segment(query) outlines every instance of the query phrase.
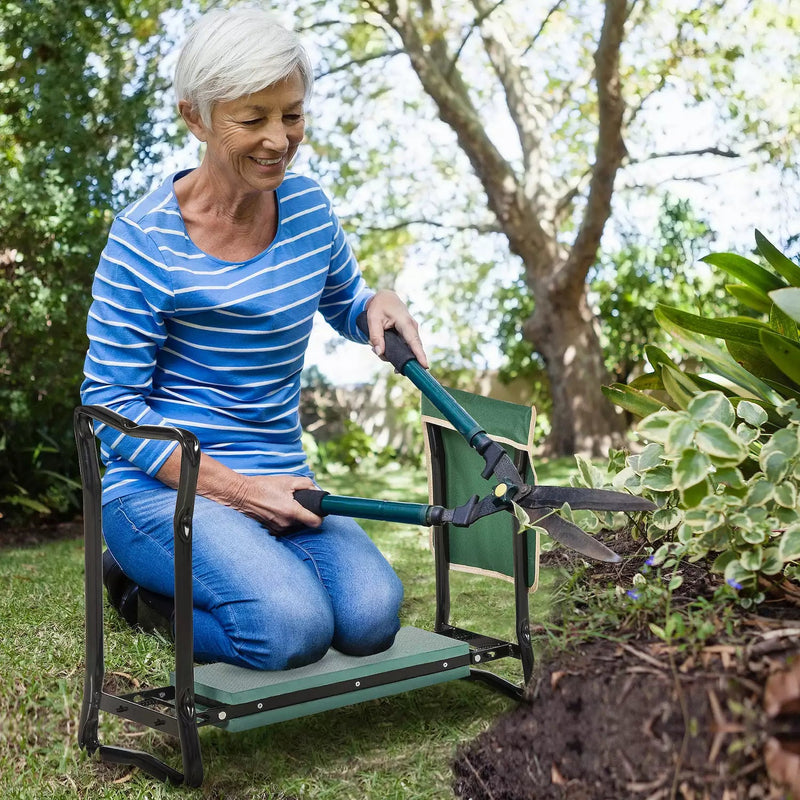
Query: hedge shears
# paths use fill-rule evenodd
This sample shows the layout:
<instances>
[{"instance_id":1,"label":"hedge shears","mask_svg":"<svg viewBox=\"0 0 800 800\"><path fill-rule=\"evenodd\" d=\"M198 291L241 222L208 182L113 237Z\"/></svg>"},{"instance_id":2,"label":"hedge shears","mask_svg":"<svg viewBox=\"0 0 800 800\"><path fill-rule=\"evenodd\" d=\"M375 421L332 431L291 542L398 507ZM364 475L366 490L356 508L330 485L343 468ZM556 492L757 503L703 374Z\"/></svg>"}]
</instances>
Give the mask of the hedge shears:
<instances>
[{"instance_id":1,"label":"hedge shears","mask_svg":"<svg viewBox=\"0 0 800 800\"><path fill-rule=\"evenodd\" d=\"M619 556L573 523L555 513L566 504L573 510L632 512L653 511L657 507L651 501L630 494L608 490L527 484L503 447L492 439L429 372L421 366L404 340L393 328L385 332L385 359L421 391L486 463L480 475L486 480L496 480L495 488L482 498L475 495L462 505L450 509L443 506L335 495L321 490L302 489L294 492L296 501L319 516L333 515L424 526L452 525L458 527L469 527L481 518L500 512L514 512L517 507L523 509L531 524L545 529L555 541L589 558L607 562L619 562ZM357 320L358 328L368 334L365 311Z\"/></svg>"}]
</instances>

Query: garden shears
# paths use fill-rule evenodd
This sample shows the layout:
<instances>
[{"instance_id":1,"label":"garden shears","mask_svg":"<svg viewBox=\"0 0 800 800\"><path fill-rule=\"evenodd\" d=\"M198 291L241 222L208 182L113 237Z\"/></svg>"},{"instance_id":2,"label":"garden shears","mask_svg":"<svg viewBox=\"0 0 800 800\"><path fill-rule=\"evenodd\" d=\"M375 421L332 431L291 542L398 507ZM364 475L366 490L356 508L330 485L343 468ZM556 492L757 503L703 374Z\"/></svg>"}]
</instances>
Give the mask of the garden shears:
<instances>
[{"instance_id":1,"label":"garden shears","mask_svg":"<svg viewBox=\"0 0 800 800\"><path fill-rule=\"evenodd\" d=\"M545 529L555 541L589 558L607 562L617 562L621 558L601 542L555 512L566 504L573 510L634 512L655 510L656 506L648 500L626 493L600 489L550 486L526 483L504 448L492 439L429 372L421 366L404 340L394 329L385 331L385 358L401 374L408 378L435 406L485 462L481 475L486 480L496 479L495 488L482 499L475 495L462 505L450 509L442 506L334 495L321 490L302 489L294 492L295 500L318 516L334 515L425 526L448 524L458 527L469 527L479 519L498 512L513 512L516 506L522 508L532 524ZM357 324L363 332L368 333L365 311L358 317Z\"/></svg>"}]
</instances>

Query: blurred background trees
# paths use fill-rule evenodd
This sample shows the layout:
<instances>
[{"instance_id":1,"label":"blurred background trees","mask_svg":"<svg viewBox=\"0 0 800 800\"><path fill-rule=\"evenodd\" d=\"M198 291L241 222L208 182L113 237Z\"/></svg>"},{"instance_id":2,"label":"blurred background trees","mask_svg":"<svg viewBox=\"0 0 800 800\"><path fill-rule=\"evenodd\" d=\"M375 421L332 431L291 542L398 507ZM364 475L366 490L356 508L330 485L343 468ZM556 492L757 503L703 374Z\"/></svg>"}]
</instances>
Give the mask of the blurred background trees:
<instances>
[{"instance_id":1,"label":"blurred background trees","mask_svg":"<svg viewBox=\"0 0 800 800\"><path fill-rule=\"evenodd\" d=\"M705 314L709 304L732 304L695 260L709 250L743 248L757 225L780 245L792 241L797 184L794 167L800 120L796 104L798 12L791 3L739 0L552 0L544 4L515 0L290 0L275 11L301 31L318 66L317 90L309 112L309 142L299 167L313 171L332 194L372 285L397 287L425 321L439 374L468 386L475 372L490 367L527 383L550 428L550 453L603 453L624 435L626 420L603 397L601 385L641 372L643 347L661 337L649 311L660 301ZM201 7L156 0L65 3L0 0L0 437L0 502L7 521L12 508L68 512L76 475L70 429L85 347L84 326L92 275L112 214L176 162L173 117L163 75L175 42Z\"/></svg>"},{"instance_id":2,"label":"blurred background trees","mask_svg":"<svg viewBox=\"0 0 800 800\"><path fill-rule=\"evenodd\" d=\"M147 185L146 172L166 142L157 121L164 103L157 67L165 46L158 18L165 4L151 0L10 2L0 3L0 295L0 501L5 516L21 511L64 513L75 509L76 470L70 420L77 398L86 346L85 317L90 299L92 277L114 210Z\"/></svg>"}]
</instances>

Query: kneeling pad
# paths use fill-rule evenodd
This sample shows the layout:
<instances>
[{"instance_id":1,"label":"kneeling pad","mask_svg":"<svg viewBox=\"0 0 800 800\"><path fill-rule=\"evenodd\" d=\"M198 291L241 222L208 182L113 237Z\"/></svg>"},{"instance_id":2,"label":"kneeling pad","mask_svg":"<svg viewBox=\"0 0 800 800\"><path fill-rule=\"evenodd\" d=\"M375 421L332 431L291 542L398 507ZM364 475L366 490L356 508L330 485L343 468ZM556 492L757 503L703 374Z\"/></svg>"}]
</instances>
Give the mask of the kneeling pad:
<instances>
[{"instance_id":1,"label":"kneeling pad","mask_svg":"<svg viewBox=\"0 0 800 800\"><path fill-rule=\"evenodd\" d=\"M311 665L284 671L258 671L223 663L196 666L194 672L198 711L208 714L210 723L232 731L241 731L455 679L469 676L469 645L464 642L414 627L402 627L392 647L383 652L368 656L348 656L331 648L323 658ZM204 700L212 701L204 706Z\"/></svg>"}]
</instances>

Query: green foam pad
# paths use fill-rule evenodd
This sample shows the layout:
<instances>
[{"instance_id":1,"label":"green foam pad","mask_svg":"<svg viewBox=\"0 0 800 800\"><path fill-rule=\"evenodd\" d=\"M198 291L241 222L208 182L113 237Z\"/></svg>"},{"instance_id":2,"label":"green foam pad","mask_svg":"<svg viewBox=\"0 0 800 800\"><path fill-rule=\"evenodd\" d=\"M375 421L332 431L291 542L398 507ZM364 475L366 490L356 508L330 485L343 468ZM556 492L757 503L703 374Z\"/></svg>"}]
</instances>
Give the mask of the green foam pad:
<instances>
[{"instance_id":1,"label":"green foam pad","mask_svg":"<svg viewBox=\"0 0 800 800\"><path fill-rule=\"evenodd\" d=\"M225 716L215 719L219 712L209 708L213 724L235 732L407 691L412 689L465 677L469 674L469 648L467 643L414 627L402 627L392 647L382 653L360 657L346 655L332 649L320 660L308 666L282 671L258 671L223 663L203 665L194 668L196 695L230 706L258 702L281 706L237 717L224 712ZM296 702L289 695L310 690L315 698ZM326 687L331 687L333 694L325 695ZM284 705L281 698L289 699L289 703ZM409 670L408 676L398 671Z\"/></svg>"}]
</instances>

